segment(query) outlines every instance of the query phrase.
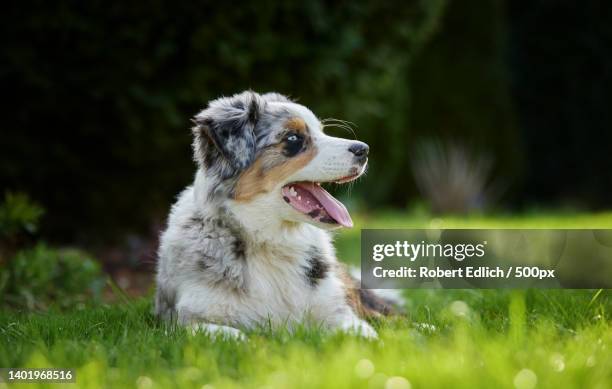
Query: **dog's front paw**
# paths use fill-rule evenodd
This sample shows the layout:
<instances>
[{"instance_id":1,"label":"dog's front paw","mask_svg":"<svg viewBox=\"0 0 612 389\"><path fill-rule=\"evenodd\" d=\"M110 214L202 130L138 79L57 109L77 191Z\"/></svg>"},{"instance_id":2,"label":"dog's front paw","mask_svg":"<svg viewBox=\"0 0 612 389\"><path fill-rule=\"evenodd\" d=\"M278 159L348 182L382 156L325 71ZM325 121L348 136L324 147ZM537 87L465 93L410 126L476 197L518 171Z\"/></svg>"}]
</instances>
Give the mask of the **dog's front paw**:
<instances>
[{"instance_id":1,"label":"dog's front paw","mask_svg":"<svg viewBox=\"0 0 612 389\"><path fill-rule=\"evenodd\" d=\"M376 331L372 328L370 324L363 320L357 319L358 320L353 320L345 322L341 327L342 331L352 334L358 335L367 339L373 340L378 339L378 335Z\"/></svg>"},{"instance_id":2,"label":"dog's front paw","mask_svg":"<svg viewBox=\"0 0 612 389\"><path fill-rule=\"evenodd\" d=\"M227 326L213 324L207 323L195 323L191 324L189 328L192 335L203 333L209 335L213 339L235 340L238 341L247 341L246 335L241 331L235 328Z\"/></svg>"}]
</instances>

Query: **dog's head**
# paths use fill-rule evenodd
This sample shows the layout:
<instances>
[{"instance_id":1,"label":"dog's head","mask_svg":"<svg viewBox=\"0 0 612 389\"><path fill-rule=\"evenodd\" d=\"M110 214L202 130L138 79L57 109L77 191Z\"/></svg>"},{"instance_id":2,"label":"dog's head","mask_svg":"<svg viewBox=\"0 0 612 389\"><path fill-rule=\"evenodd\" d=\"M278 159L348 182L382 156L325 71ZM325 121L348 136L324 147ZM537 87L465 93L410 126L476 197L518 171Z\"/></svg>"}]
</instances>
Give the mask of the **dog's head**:
<instances>
[{"instance_id":1,"label":"dog's head","mask_svg":"<svg viewBox=\"0 0 612 389\"><path fill-rule=\"evenodd\" d=\"M243 208L246 204L251 211L257 210L268 218L272 217L291 222L306 222L328 229L344 226L351 227L352 221L344 205L322 188L320 184L329 182L342 183L352 181L364 173L367 164L368 146L364 143L329 136L323 133L322 124L308 108L293 102L280 94L270 93L261 95L249 91L226 98L220 98L210 102L208 107L195 117L194 138L195 157L207 180L215 183L209 186L209 196L226 200Z\"/></svg>"}]
</instances>

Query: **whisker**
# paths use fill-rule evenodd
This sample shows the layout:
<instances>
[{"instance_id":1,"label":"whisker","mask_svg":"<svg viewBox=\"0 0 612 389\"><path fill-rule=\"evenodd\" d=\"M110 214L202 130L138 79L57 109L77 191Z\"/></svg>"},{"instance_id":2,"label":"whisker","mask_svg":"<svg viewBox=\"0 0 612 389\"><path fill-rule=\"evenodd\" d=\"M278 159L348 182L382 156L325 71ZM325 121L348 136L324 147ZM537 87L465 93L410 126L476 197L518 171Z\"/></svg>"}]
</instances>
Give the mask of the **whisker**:
<instances>
[{"instance_id":1,"label":"whisker","mask_svg":"<svg viewBox=\"0 0 612 389\"><path fill-rule=\"evenodd\" d=\"M337 123L332 123L328 124L323 124L323 128L341 128L347 131L353 135L354 139L357 139L355 131L350 127L349 126Z\"/></svg>"},{"instance_id":2,"label":"whisker","mask_svg":"<svg viewBox=\"0 0 612 389\"><path fill-rule=\"evenodd\" d=\"M347 125L357 127L358 129L358 125L357 125L353 122L335 118L326 118L322 120L323 123L328 122L339 122Z\"/></svg>"},{"instance_id":3,"label":"whisker","mask_svg":"<svg viewBox=\"0 0 612 389\"><path fill-rule=\"evenodd\" d=\"M329 127L331 128L336 127L345 129L353 133L354 135L354 132L352 128L346 125L345 125L338 123L333 123L329 124L324 124L323 127Z\"/></svg>"}]
</instances>

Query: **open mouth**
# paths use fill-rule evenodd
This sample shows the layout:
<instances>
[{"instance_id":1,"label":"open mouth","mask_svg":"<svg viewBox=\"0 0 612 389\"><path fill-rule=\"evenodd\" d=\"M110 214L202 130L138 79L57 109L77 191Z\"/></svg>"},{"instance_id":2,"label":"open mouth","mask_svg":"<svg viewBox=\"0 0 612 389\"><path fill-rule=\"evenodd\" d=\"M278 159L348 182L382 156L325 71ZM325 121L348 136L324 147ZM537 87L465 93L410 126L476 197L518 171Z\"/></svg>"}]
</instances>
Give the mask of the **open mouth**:
<instances>
[{"instance_id":1,"label":"open mouth","mask_svg":"<svg viewBox=\"0 0 612 389\"><path fill-rule=\"evenodd\" d=\"M349 228L353 226L352 220L345 206L331 195L316 182L293 182L282 187L282 191L283 199L297 211L304 214L321 223L336 224ZM349 181L355 178L351 176L336 181L340 183Z\"/></svg>"}]
</instances>

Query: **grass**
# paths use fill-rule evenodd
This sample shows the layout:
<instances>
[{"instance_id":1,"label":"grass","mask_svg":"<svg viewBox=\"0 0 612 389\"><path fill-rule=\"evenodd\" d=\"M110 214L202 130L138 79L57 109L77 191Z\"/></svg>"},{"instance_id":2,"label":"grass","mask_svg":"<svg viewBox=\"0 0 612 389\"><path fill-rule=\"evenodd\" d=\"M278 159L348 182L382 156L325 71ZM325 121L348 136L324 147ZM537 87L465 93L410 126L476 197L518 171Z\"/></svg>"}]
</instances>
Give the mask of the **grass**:
<instances>
[{"instance_id":1,"label":"grass","mask_svg":"<svg viewBox=\"0 0 612 389\"><path fill-rule=\"evenodd\" d=\"M371 342L350 336L324 333L316 329L300 328L293 333L262 328L248 333L249 341L244 343L225 340L213 340L203 334L191 335L181 328L168 327L156 321L151 314L150 299L135 299L123 304L100 306L66 312L53 311L35 314L8 312L0 312L0 367L73 367L77 369L78 386L122 388L215 387L347 388L354 387L380 388L479 387L522 388L545 387L608 388L612 386L612 363L611 298L609 290L404 290L408 317L374 323L380 334L380 341ZM593 227L612 228L612 214L597 215L504 217L436 220L446 226L469 227L489 226L538 227L562 226L570 228ZM357 218L357 227L424 227L431 221L386 214ZM354 262L358 256L358 229L341 233L337 239L340 256ZM22 384L29 388L36 385Z\"/></svg>"}]
</instances>

